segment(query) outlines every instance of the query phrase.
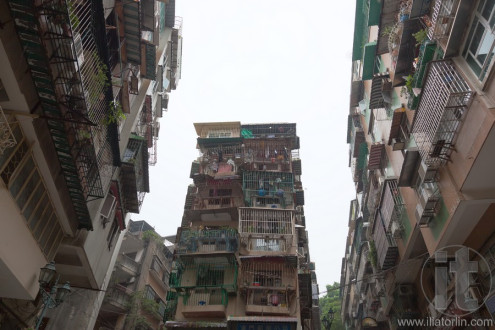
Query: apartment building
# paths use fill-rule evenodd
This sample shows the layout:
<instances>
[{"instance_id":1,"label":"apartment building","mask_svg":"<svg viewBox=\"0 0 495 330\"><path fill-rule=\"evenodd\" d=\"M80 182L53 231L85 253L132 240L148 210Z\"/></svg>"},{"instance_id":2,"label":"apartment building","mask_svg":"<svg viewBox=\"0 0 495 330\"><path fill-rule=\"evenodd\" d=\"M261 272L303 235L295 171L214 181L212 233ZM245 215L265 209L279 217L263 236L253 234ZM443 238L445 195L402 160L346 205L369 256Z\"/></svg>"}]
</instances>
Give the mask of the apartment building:
<instances>
[{"instance_id":1,"label":"apartment building","mask_svg":"<svg viewBox=\"0 0 495 330\"><path fill-rule=\"evenodd\" d=\"M350 146L349 163L356 188L356 199L350 203L349 229L341 275L342 319L349 330L370 327L396 330L400 319L425 318L451 322L456 316L468 321L475 318L491 318L494 312L490 279L493 274L492 251L494 246L495 178L490 172L495 165L495 113L493 109L495 98L493 79L493 27L495 1L431 0L357 0L352 58L352 70L347 142ZM456 259L444 249L453 245L466 246L478 252L470 257L479 262L479 269L470 275L461 295L481 307L466 313L456 298L456 275L449 271L442 314L435 304L435 266ZM443 249L448 257L440 257L435 252Z\"/></svg>"},{"instance_id":2,"label":"apartment building","mask_svg":"<svg viewBox=\"0 0 495 330\"><path fill-rule=\"evenodd\" d=\"M165 302L169 289L169 281L174 247L172 243L165 244L165 238L156 233L153 227L145 221L134 221L130 220L126 231L106 294L94 329L134 329L138 328L149 329L163 329L163 321L166 308Z\"/></svg>"},{"instance_id":3,"label":"apartment building","mask_svg":"<svg viewBox=\"0 0 495 330\"><path fill-rule=\"evenodd\" d=\"M112 272L124 229L131 213L138 213L145 195L149 190L148 168L157 162L156 148L159 130L159 119L168 108L168 94L177 87L181 74L182 34L182 19L175 16L175 0L109 1L50 0L30 1L11 0L0 2L0 56L2 63L0 70L0 177L0 203L2 226L0 237L0 326L29 328L35 324L44 305L38 281L40 268L54 260L60 283L70 282L72 292L64 303L46 313L41 323L46 329L92 329Z\"/></svg>"},{"instance_id":4,"label":"apartment building","mask_svg":"<svg viewBox=\"0 0 495 330\"><path fill-rule=\"evenodd\" d=\"M291 329L319 329L318 287L316 282L315 265L310 262L304 212L304 192L301 181L301 161L299 157L299 138L296 134L296 124L288 123L254 124L246 125L237 122L215 122L211 123L195 123L199 156L192 164L190 176L194 183L188 186L181 228L177 231L175 252L170 281L171 293L167 302L166 328Z\"/></svg>"}]
</instances>

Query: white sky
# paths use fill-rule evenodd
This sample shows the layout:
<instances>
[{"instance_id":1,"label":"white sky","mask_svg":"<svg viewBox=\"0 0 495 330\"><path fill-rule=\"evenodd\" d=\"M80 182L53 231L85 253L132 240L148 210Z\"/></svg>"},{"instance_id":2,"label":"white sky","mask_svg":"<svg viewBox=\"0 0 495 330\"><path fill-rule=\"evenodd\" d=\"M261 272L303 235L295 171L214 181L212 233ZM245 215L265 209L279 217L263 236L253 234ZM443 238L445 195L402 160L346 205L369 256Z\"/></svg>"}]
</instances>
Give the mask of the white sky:
<instances>
[{"instance_id":1,"label":"white sky","mask_svg":"<svg viewBox=\"0 0 495 330\"><path fill-rule=\"evenodd\" d=\"M348 163L348 147L346 137L351 75L351 59L355 1L303 0L177 0L176 15L183 17L183 39L182 76L177 89L171 93L168 111L161 120L160 137L158 141L158 164L150 169L150 192L145 198L141 213L133 216L134 220L144 219L154 226L157 232L163 236L174 234L181 221L187 186L193 182L189 177L191 163L198 155L194 122L238 121L242 123L297 122L297 133L301 140L302 180L305 190L305 213L309 239L311 259L315 262L320 291L324 291L325 285L340 281L341 260L344 255L350 200L354 198L355 192Z\"/></svg>"}]
</instances>

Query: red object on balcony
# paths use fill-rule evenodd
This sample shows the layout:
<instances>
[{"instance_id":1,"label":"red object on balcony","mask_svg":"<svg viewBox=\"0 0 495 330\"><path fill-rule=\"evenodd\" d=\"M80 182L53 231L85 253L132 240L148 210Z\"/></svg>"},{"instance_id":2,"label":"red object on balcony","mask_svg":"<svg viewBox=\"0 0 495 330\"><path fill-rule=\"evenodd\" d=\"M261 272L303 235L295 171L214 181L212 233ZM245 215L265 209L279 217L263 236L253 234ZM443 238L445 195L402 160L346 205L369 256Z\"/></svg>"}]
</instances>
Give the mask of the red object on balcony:
<instances>
[{"instance_id":1,"label":"red object on balcony","mask_svg":"<svg viewBox=\"0 0 495 330\"><path fill-rule=\"evenodd\" d=\"M280 302L280 299L278 295L276 294L272 294L270 298L270 301L273 306L278 306Z\"/></svg>"}]
</instances>

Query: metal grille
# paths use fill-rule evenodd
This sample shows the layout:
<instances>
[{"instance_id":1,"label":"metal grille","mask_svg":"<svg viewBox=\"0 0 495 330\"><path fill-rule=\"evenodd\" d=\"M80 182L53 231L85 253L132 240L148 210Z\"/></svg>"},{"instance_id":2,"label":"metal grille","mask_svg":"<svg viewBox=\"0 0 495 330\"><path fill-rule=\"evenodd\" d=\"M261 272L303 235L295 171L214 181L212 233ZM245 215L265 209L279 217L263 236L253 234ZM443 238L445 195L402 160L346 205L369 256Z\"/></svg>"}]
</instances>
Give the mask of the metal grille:
<instances>
[{"instance_id":1,"label":"metal grille","mask_svg":"<svg viewBox=\"0 0 495 330\"><path fill-rule=\"evenodd\" d=\"M239 232L242 233L265 234L284 234L293 235L293 212L286 210L263 209L245 208L239 208L240 219L239 226Z\"/></svg>"},{"instance_id":2,"label":"metal grille","mask_svg":"<svg viewBox=\"0 0 495 330\"><path fill-rule=\"evenodd\" d=\"M229 252L236 252L238 248L238 235L236 230L232 228L227 229L205 229L201 230L193 229L181 229L180 236L176 249L177 253L186 253L203 252L207 253L220 251Z\"/></svg>"},{"instance_id":3,"label":"metal grille","mask_svg":"<svg viewBox=\"0 0 495 330\"><path fill-rule=\"evenodd\" d=\"M272 287L281 288L286 287L289 285L294 285L296 277L296 269L288 264L282 259L270 258L266 258L262 260L247 260L243 261L241 269L242 278L241 280L244 285L252 287Z\"/></svg>"},{"instance_id":4,"label":"metal grille","mask_svg":"<svg viewBox=\"0 0 495 330\"><path fill-rule=\"evenodd\" d=\"M427 165L435 167L443 164L449 159L455 143L456 133L467 110L474 94L466 82L458 72L452 61L439 61L437 62L431 62L427 75L422 97L413 123L412 132L419 149L422 158Z\"/></svg>"},{"instance_id":5,"label":"metal grille","mask_svg":"<svg viewBox=\"0 0 495 330\"><path fill-rule=\"evenodd\" d=\"M210 288L224 288L230 292L235 291L237 279L237 265L234 258L220 257L206 257L203 256L194 258L187 258L181 257L174 262L170 279L170 288L191 288L195 287Z\"/></svg>"},{"instance_id":6,"label":"metal grille","mask_svg":"<svg viewBox=\"0 0 495 330\"><path fill-rule=\"evenodd\" d=\"M432 40L437 40L441 45L445 46L451 31L456 12L458 6L459 0L436 0L433 9L431 20L432 26L427 30L428 38Z\"/></svg>"},{"instance_id":7,"label":"metal grille","mask_svg":"<svg viewBox=\"0 0 495 330\"><path fill-rule=\"evenodd\" d=\"M289 207L294 204L294 192L293 173L285 172L248 171L243 173L243 184L244 198L247 205L254 206L262 206L263 202L258 199L268 198L266 197L277 198L280 202L280 206L284 208ZM279 207L278 206L268 205L268 207Z\"/></svg>"},{"instance_id":8,"label":"metal grille","mask_svg":"<svg viewBox=\"0 0 495 330\"><path fill-rule=\"evenodd\" d=\"M197 289L191 290L191 292L185 296L184 301L184 306L201 306L222 305L226 306L228 302L228 298L227 291L223 289L216 289L206 288L204 289Z\"/></svg>"},{"instance_id":9,"label":"metal grille","mask_svg":"<svg viewBox=\"0 0 495 330\"><path fill-rule=\"evenodd\" d=\"M404 209L404 203L397 185L397 179L389 180L385 182L383 195L382 197L380 211L383 221L385 227L387 231L390 231L392 223L394 221L398 224L400 224L400 218Z\"/></svg>"}]
</instances>

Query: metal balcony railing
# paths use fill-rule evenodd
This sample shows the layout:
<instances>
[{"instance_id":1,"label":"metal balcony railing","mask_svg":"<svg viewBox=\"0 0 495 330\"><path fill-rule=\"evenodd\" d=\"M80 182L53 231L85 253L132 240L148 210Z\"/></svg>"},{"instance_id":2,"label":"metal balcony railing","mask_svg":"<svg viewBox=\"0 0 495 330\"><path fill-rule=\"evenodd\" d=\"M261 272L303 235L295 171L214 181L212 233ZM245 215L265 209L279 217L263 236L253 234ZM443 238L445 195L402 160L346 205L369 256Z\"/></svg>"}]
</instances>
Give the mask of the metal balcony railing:
<instances>
[{"instance_id":1,"label":"metal balcony railing","mask_svg":"<svg viewBox=\"0 0 495 330\"><path fill-rule=\"evenodd\" d=\"M262 260L247 260L243 261L241 269L241 282L245 287L254 288L264 288L283 289L290 288L295 289L295 283L297 278L296 273L296 267L289 264L283 259L277 258L265 258Z\"/></svg>"},{"instance_id":2,"label":"metal balcony railing","mask_svg":"<svg viewBox=\"0 0 495 330\"><path fill-rule=\"evenodd\" d=\"M426 75L426 79L420 103L411 130L422 158L426 165L433 167L437 167L443 165L450 159L450 155L454 147L457 132L466 112L467 112L474 94L470 87L457 70L453 62L449 60L432 62Z\"/></svg>"},{"instance_id":3,"label":"metal balcony railing","mask_svg":"<svg viewBox=\"0 0 495 330\"><path fill-rule=\"evenodd\" d=\"M206 288L202 289L198 288L193 290L188 294L185 295L184 300L185 309L189 307L197 306L202 307L218 305L227 306L228 302L228 295L226 290L219 288Z\"/></svg>"},{"instance_id":4,"label":"metal balcony railing","mask_svg":"<svg viewBox=\"0 0 495 330\"><path fill-rule=\"evenodd\" d=\"M170 278L170 288L180 289L195 288L222 288L230 292L236 291L237 285L238 266L234 256L230 255L206 256L201 255L191 256L185 255L174 261Z\"/></svg>"},{"instance_id":5,"label":"metal balcony railing","mask_svg":"<svg viewBox=\"0 0 495 330\"><path fill-rule=\"evenodd\" d=\"M271 209L249 208L239 208L239 233L244 234L258 234L262 235L267 234L292 235L294 234L294 226L293 211L287 210Z\"/></svg>"},{"instance_id":6,"label":"metal balcony railing","mask_svg":"<svg viewBox=\"0 0 495 330\"><path fill-rule=\"evenodd\" d=\"M139 266L138 262L137 262L133 259L125 255L121 254L120 254L117 259L117 263L123 267L131 272L136 273L138 272Z\"/></svg>"},{"instance_id":7,"label":"metal balcony railing","mask_svg":"<svg viewBox=\"0 0 495 330\"><path fill-rule=\"evenodd\" d=\"M431 15L431 27L428 28L428 38L432 40L436 40L443 46L445 46L453 26L454 21L456 12L459 2L459 0L436 0L433 7L433 11Z\"/></svg>"},{"instance_id":8,"label":"metal balcony railing","mask_svg":"<svg viewBox=\"0 0 495 330\"><path fill-rule=\"evenodd\" d=\"M109 104L113 99L110 84L110 73L106 64L108 62L105 45L103 6L95 0L86 2L43 0L39 3L11 0L9 5L40 101L41 112L47 123L68 188L80 228L93 229L86 203L87 199L103 197L113 173L113 165L119 165L117 133L116 124L102 125L108 114Z\"/></svg>"},{"instance_id":9,"label":"metal balcony railing","mask_svg":"<svg viewBox=\"0 0 495 330\"><path fill-rule=\"evenodd\" d=\"M232 228L226 229L186 229L182 228L179 235L179 239L176 248L176 253L189 253L202 252L206 253L217 252L236 252L239 245L238 235L237 230Z\"/></svg>"}]
</instances>

